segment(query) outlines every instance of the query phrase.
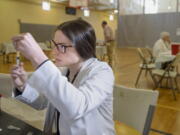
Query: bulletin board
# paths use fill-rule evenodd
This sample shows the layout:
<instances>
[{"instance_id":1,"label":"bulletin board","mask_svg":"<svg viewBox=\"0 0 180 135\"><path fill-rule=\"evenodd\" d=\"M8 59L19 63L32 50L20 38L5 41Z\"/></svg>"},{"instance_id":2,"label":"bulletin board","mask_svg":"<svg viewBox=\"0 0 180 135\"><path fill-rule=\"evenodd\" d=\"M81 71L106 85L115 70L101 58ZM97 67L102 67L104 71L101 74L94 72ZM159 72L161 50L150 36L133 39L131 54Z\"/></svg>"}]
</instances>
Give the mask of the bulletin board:
<instances>
[{"instance_id":1,"label":"bulletin board","mask_svg":"<svg viewBox=\"0 0 180 135\"><path fill-rule=\"evenodd\" d=\"M35 39L39 42L42 42L51 40L53 36L55 30L57 26L55 25L43 24L39 24L25 23L21 22L19 23L20 25L20 33L24 33L28 32L32 34Z\"/></svg>"}]
</instances>

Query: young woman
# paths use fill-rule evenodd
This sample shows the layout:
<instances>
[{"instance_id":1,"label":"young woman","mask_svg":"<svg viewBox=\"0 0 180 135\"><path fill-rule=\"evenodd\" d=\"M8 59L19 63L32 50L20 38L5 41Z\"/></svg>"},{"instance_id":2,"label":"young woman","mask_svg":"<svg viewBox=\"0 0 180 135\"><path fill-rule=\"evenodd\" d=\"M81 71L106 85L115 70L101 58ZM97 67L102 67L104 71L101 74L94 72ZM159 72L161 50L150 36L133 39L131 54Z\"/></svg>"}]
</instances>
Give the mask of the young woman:
<instances>
[{"instance_id":1,"label":"young woman","mask_svg":"<svg viewBox=\"0 0 180 135\"><path fill-rule=\"evenodd\" d=\"M14 92L16 98L38 109L43 109L47 105L48 107L43 134L45 135L49 135L53 134L52 128L54 124L56 126L56 135L114 135L114 124L112 118L113 87L114 83L114 78L112 70L106 63L98 61L95 57L95 48L96 38L94 30L90 24L82 20L72 20L64 23L58 26L53 39L52 42L54 44L55 64L48 59L32 36L28 33L18 35L12 38L13 41L17 50L28 59L29 59L36 70L27 81L27 78L22 64L19 66L14 66L12 70L12 78L16 88ZM61 71L56 67L67 67L67 69Z\"/></svg>"}]
</instances>

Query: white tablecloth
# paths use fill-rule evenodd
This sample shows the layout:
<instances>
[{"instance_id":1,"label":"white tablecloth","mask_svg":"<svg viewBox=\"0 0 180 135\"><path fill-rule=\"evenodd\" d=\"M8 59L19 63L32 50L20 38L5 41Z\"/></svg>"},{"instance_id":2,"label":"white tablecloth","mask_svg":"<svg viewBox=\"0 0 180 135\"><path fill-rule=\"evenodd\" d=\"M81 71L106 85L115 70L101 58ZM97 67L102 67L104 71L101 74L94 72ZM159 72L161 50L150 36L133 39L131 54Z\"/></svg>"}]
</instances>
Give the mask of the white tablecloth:
<instances>
[{"instance_id":1,"label":"white tablecloth","mask_svg":"<svg viewBox=\"0 0 180 135\"><path fill-rule=\"evenodd\" d=\"M4 54L15 53L16 51L13 44L11 43L2 43L0 49L1 49L0 52L2 52ZM42 48L40 49L47 51L52 49L49 49L45 43L41 42L40 41L39 46Z\"/></svg>"},{"instance_id":2,"label":"white tablecloth","mask_svg":"<svg viewBox=\"0 0 180 135\"><path fill-rule=\"evenodd\" d=\"M166 55L160 55L160 56L156 58L155 62L156 68L161 68L161 67L163 63L172 61L176 56L168 54L164 54Z\"/></svg>"},{"instance_id":3,"label":"white tablecloth","mask_svg":"<svg viewBox=\"0 0 180 135\"><path fill-rule=\"evenodd\" d=\"M41 49L47 51L52 49L48 48L46 44L42 42L39 42L39 47L40 45Z\"/></svg>"},{"instance_id":4,"label":"white tablecloth","mask_svg":"<svg viewBox=\"0 0 180 135\"><path fill-rule=\"evenodd\" d=\"M11 43L3 43L2 46L2 50L1 50L3 54L15 53L16 51L13 44Z\"/></svg>"},{"instance_id":5,"label":"white tablecloth","mask_svg":"<svg viewBox=\"0 0 180 135\"><path fill-rule=\"evenodd\" d=\"M96 56L99 58L107 54L107 47L105 46L96 46Z\"/></svg>"},{"instance_id":6,"label":"white tablecloth","mask_svg":"<svg viewBox=\"0 0 180 135\"><path fill-rule=\"evenodd\" d=\"M105 44L104 41L105 40L97 40L96 43L97 46L103 46Z\"/></svg>"}]
</instances>

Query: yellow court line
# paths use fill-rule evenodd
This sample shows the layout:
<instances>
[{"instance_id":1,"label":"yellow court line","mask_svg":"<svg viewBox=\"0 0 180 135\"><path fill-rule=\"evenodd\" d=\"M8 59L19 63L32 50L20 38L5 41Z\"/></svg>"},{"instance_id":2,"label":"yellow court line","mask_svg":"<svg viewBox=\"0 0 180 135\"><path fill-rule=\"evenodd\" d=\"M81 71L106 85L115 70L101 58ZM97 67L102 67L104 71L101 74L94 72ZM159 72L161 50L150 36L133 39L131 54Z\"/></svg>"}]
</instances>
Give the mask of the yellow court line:
<instances>
[{"instance_id":1,"label":"yellow court line","mask_svg":"<svg viewBox=\"0 0 180 135\"><path fill-rule=\"evenodd\" d=\"M173 110L178 111L180 111L180 108L177 108L164 105L157 104L157 107L160 107Z\"/></svg>"}]
</instances>

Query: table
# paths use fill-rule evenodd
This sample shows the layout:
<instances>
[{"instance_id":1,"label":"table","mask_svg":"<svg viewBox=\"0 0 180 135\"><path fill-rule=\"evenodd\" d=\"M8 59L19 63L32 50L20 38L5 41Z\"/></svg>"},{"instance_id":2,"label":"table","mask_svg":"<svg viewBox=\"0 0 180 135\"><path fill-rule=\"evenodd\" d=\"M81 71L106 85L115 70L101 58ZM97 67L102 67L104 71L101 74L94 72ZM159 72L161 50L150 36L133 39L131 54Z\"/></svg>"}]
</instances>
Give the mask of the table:
<instances>
[{"instance_id":1,"label":"table","mask_svg":"<svg viewBox=\"0 0 180 135\"><path fill-rule=\"evenodd\" d=\"M98 45L100 46L96 46L96 53L97 59L98 57L101 61L103 58L107 53L107 47L106 46L102 46Z\"/></svg>"},{"instance_id":2,"label":"table","mask_svg":"<svg viewBox=\"0 0 180 135\"><path fill-rule=\"evenodd\" d=\"M2 43L0 48L2 49L0 51L4 54L6 55L10 53L16 53L16 51L12 42L8 43ZM52 50L50 49L49 49L45 43L44 42L40 42L38 43L41 48L41 49L46 51L47 50Z\"/></svg>"},{"instance_id":3,"label":"table","mask_svg":"<svg viewBox=\"0 0 180 135\"><path fill-rule=\"evenodd\" d=\"M42 131L33 127L18 119L10 115L9 114L2 111L0 113L0 126L1 132L0 130L0 135L42 135Z\"/></svg>"},{"instance_id":4,"label":"table","mask_svg":"<svg viewBox=\"0 0 180 135\"><path fill-rule=\"evenodd\" d=\"M155 63L156 68L161 68L161 67L163 63L172 61L176 56L168 54L167 55L163 54L165 55L160 55L160 56L156 58Z\"/></svg>"},{"instance_id":5,"label":"table","mask_svg":"<svg viewBox=\"0 0 180 135\"><path fill-rule=\"evenodd\" d=\"M47 44L43 42L40 42L38 43L42 50L45 51L51 51L51 49L47 47L49 46L45 45Z\"/></svg>"},{"instance_id":6,"label":"table","mask_svg":"<svg viewBox=\"0 0 180 135\"><path fill-rule=\"evenodd\" d=\"M141 135L143 134L139 133L140 132L135 129L123 123L116 121L115 122L115 127L117 135Z\"/></svg>"},{"instance_id":7,"label":"table","mask_svg":"<svg viewBox=\"0 0 180 135\"><path fill-rule=\"evenodd\" d=\"M3 61L4 63L9 62L9 58L10 54L15 53L16 53L16 51L13 44L11 43L13 42L9 43L11 42L7 43L2 43L1 52L3 55Z\"/></svg>"},{"instance_id":8,"label":"table","mask_svg":"<svg viewBox=\"0 0 180 135\"><path fill-rule=\"evenodd\" d=\"M12 42L8 43L2 43L0 47L0 51L3 55L3 61L4 63L9 62L9 55L14 53L15 55L16 51ZM51 51L51 49L47 47L47 45L45 43L41 42L38 43L39 45L43 51Z\"/></svg>"},{"instance_id":9,"label":"table","mask_svg":"<svg viewBox=\"0 0 180 135\"><path fill-rule=\"evenodd\" d=\"M8 43L2 43L2 48L1 49L3 50L1 50L3 54L7 55L7 54L11 53L15 53L16 51L12 42Z\"/></svg>"},{"instance_id":10,"label":"table","mask_svg":"<svg viewBox=\"0 0 180 135\"><path fill-rule=\"evenodd\" d=\"M42 129L43 129L45 114L46 110L42 111L38 111L23 103L13 98L6 98L2 97L1 100L1 108L4 112L1 113L0 116L1 117L3 117L3 121L10 121L12 125L16 126L21 128L23 132L33 131L33 133L37 133L32 135L40 135ZM135 129L131 128L131 127L117 121L115 121L115 127L117 134L118 135L142 135ZM1 127L6 125L1 124L5 122L0 121L0 128L6 129L4 132L8 133L8 135L16 135L15 133L17 133L17 135L20 135L19 132L20 131L15 131L11 134L12 131L10 131L5 127ZM22 133L22 135L25 135L27 134ZM1 135L1 131L0 134ZM2 120L1 118L0 119Z\"/></svg>"},{"instance_id":11,"label":"table","mask_svg":"<svg viewBox=\"0 0 180 135\"><path fill-rule=\"evenodd\" d=\"M29 132L27 131L31 131L33 132L33 135L35 135L34 133L37 133L35 134L40 135L41 131L43 128L44 123L45 113L46 110L40 111L38 111L27 105L13 98L6 98L2 97L1 100L1 108L3 112L1 113L0 117L1 121L3 117L4 120L8 119L6 120L11 123L6 123L6 124L11 124L14 126L19 127L23 130L21 130L21 134L19 133L20 131L15 131L18 133L17 135L26 135L25 133ZM9 134L7 135L11 135L11 132L13 132L8 130L10 129L7 129L7 125L5 128L3 124L2 126L2 121L0 123L0 128L4 128L3 129L4 134L5 132ZM16 135L15 133L14 131L12 135ZM0 134L1 135L1 131Z\"/></svg>"}]
</instances>

